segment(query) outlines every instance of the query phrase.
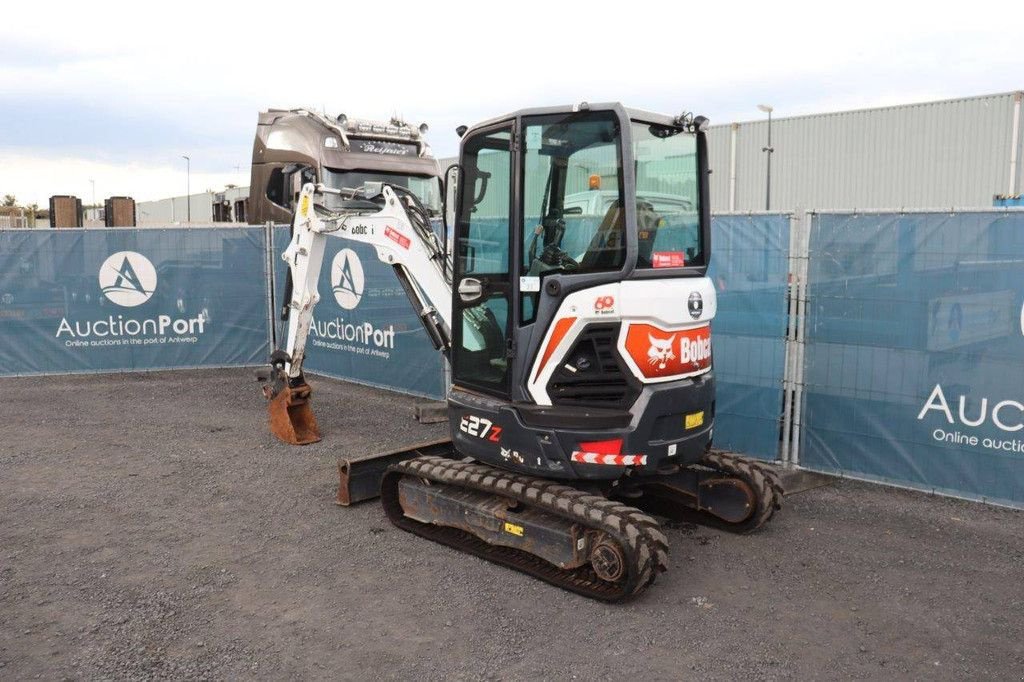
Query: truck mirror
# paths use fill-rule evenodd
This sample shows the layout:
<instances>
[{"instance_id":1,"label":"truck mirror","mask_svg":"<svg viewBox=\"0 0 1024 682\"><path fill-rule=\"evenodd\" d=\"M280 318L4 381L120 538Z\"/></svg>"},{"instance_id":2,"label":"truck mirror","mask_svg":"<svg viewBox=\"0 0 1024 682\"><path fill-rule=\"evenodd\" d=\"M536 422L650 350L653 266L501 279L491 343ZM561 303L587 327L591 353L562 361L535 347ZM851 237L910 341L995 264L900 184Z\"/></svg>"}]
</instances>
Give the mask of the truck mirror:
<instances>
[{"instance_id":1,"label":"truck mirror","mask_svg":"<svg viewBox=\"0 0 1024 682\"><path fill-rule=\"evenodd\" d=\"M461 166L454 164L447 168L444 180L444 218L446 231L454 229L456 212L456 208L458 193L458 188L461 176Z\"/></svg>"}]
</instances>

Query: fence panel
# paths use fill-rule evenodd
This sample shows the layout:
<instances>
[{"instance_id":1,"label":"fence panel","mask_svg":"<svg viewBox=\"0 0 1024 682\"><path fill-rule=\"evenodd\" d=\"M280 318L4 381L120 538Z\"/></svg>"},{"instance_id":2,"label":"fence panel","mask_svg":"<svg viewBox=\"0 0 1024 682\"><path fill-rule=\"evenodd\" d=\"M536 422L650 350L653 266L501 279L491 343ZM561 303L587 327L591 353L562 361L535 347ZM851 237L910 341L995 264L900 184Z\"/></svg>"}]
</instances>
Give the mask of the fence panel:
<instances>
[{"instance_id":1,"label":"fence panel","mask_svg":"<svg viewBox=\"0 0 1024 682\"><path fill-rule=\"evenodd\" d=\"M817 215L811 229L803 429L801 464L814 469L1017 506L1024 502L1024 213L981 211L958 213Z\"/></svg>"},{"instance_id":2,"label":"fence panel","mask_svg":"<svg viewBox=\"0 0 1024 682\"><path fill-rule=\"evenodd\" d=\"M318 288L321 299L314 313L314 321L308 340L305 367L309 372L422 396L440 398L445 395L443 359L431 343L391 267L381 262L372 247L339 239L328 239ZM289 243L289 227L280 225L273 230L276 301L282 301L287 268L280 256ZM279 346L283 344L287 328L281 321L275 321Z\"/></svg>"},{"instance_id":3,"label":"fence panel","mask_svg":"<svg viewBox=\"0 0 1024 682\"><path fill-rule=\"evenodd\" d=\"M136 230L118 229L0 231L0 375L44 374L246 365L262 362L267 355L265 246L263 228L185 228Z\"/></svg>"},{"instance_id":4,"label":"fence panel","mask_svg":"<svg viewBox=\"0 0 1024 682\"><path fill-rule=\"evenodd\" d=\"M709 274L717 289L718 313L713 323L714 355L717 389L714 442L717 446L765 459L776 459L779 450L785 347L790 219L788 214L757 214L753 215L715 215L712 220L712 256Z\"/></svg>"}]
</instances>

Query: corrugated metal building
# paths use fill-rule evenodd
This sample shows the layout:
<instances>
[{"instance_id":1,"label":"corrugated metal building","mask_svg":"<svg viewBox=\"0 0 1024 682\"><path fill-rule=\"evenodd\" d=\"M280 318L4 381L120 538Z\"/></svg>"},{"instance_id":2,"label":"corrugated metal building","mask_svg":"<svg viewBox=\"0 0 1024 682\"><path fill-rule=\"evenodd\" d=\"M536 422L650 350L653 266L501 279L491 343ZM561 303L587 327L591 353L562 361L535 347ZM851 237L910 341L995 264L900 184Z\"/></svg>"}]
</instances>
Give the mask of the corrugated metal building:
<instances>
[{"instance_id":1,"label":"corrugated metal building","mask_svg":"<svg viewBox=\"0 0 1024 682\"><path fill-rule=\"evenodd\" d=\"M140 226L156 224L184 223L188 221L190 212L191 223L208 224L215 222L236 222L245 223L246 219L244 214L249 194L249 187L232 187L220 192L205 192L152 201L137 203L137 219Z\"/></svg>"},{"instance_id":2,"label":"corrugated metal building","mask_svg":"<svg viewBox=\"0 0 1024 682\"><path fill-rule=\"evenodd\" d=\"M992 205L993 195L1021 193L1022 121L1021 92L1017 92L883 108L776 119L772 120L772 209L815 208L819 209L980 207ZM709 137L714 211L765 209L767 120L712 126Z\"/></svg>"},{"instance_id":3,"label":"corrugated metal building","mask_svg":"<svg viewBox=\"0 0 1024 682\"><path fill-rule=\"evenodd\" d=\"M1024 108L1020 91L1007 93L871 109L772 119L771 210L822 209L976 208L993 206L993 196L1024 194ZM767 120L712 125L709 131L712 205L713 212L765 210ZM192 222L244 222L244 204L249 188L239 187L220 193L199 193L191 196ZM139 225L186 221L186 198L179 197L138 203ZM226 200L230 213L214 216L215 206ZM458 159L440 159L442 170Z\"/></svg>"},{"instance_id":4,"label":"corrugated metal building","mask_svg":"<svg viewBox=\"0 0 1024 682\"><path fill-rule=\"evenodd\" d=\"M980 207L992 207L994 195L1024 193L1024 110L1021 92L1007 93L890 107L772 119L772 166L770 206L772 210ZM713 212L765 210L767 120L714 125L708 130ZM442 169L456 160L441 159Z\"/></svg>"}]
</instances>

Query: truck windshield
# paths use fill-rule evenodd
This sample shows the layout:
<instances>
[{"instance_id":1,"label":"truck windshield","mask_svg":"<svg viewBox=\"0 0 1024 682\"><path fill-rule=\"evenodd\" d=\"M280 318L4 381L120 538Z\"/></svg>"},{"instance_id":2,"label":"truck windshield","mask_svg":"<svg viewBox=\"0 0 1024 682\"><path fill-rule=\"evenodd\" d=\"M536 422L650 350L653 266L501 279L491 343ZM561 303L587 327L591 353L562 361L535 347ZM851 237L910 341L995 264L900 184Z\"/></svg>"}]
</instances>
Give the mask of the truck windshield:
<instances>
[{"instance_id":1,"label":"truck windshield","mask_svg":"<svg viewBox=\"0 0 1024 682\"><path fill-rule=\"evenodd\" d=\"M676 128L633 121L632 126L637 192L638 268L676 267L705 264L701 237L696 136Z\"/></svg>"},{"instance_id":2,"label":"truck windshield","mask_svg":"<svg viewBox=\"0 0 1024 682\"><path fill-rule=\"evenodd\" d=\"M357 189L367 182L383 182L388 184L407 188L415 194L432 215L439 215L441 203L441 182L439 178L427 176L416 176L382 172L343 171L323 168L323 183L329 187L337 189ZM341 203L346 198L335 195L325 195L325 204L328 209L335 210L342 208Z\"/></svg>"}]
</instances>

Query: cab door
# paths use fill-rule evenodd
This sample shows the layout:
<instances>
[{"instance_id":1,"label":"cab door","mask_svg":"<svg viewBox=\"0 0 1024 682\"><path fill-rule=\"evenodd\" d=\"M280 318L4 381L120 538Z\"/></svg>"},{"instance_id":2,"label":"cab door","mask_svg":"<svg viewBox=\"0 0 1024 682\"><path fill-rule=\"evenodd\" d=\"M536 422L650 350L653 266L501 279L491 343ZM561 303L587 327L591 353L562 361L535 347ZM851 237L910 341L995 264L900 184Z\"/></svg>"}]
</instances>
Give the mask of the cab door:
<instances>
[{"instance_id":1,"label":"cab door","mask_svg":"<svg viewBox=\"0 0 1024 682\"><path fill-rule=\"evenodd\" d=\"M453 288L453 345L452 360L453 384L502 398L509 399L510 361L509 343L512 312L511 246L513 159L512 148L513 126L509 123L477 132L463 142L459 208L455 229L455 262Z\"/></svg>"}]
</instances>

